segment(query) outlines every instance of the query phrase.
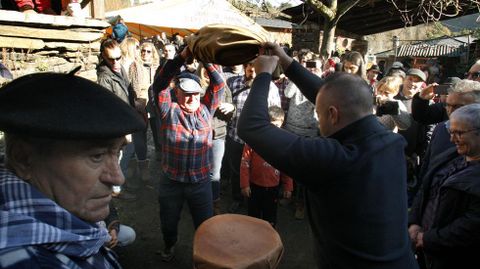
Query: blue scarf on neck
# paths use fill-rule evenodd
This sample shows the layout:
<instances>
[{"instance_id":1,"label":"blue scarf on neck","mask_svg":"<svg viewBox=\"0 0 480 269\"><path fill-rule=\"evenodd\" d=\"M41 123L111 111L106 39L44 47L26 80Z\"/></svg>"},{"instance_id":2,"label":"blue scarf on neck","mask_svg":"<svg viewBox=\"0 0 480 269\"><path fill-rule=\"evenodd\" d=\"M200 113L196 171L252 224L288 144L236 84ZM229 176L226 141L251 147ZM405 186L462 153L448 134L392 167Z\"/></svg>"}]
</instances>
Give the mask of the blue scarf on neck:
<instances>
[{"instance_id":1,"label":"blue scarf on neck","mask_svg":"<svg viewBox=\"0 0 480 269\"><path fill-rule=\"evenodd\" d=\"M71 214L53 201L47 198L35 188L31 185L17 177L17 176L0 165L0 249L23 246L40 245L52 251L73 257L86 258L99 252L99 250L108 239L108 233L105 228L101 228L95 224L88 223Z\"/></svg>"}]
</instances>

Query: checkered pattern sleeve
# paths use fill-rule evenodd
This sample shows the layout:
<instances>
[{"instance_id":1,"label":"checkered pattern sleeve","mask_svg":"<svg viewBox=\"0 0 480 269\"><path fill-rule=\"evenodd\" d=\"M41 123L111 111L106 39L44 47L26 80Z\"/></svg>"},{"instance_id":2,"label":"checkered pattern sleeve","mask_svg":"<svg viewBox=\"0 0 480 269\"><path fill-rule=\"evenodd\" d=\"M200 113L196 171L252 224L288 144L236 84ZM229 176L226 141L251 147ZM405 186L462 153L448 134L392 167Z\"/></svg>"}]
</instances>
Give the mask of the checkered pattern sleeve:
<instances>
[{"instance_id":1,"label":"checkered pattern sleeve","mask_svg":"<svg viewBox=\"0 0 480 269\"><path fill-rule=\"evenodd\" d=\"M208 107L212 116L220 103L220 101L226 85L224 80L218 71L219 67L209 63L204 65L210 79L210 83L204 97L203 103Z\"/></svg>"}]
</instances>

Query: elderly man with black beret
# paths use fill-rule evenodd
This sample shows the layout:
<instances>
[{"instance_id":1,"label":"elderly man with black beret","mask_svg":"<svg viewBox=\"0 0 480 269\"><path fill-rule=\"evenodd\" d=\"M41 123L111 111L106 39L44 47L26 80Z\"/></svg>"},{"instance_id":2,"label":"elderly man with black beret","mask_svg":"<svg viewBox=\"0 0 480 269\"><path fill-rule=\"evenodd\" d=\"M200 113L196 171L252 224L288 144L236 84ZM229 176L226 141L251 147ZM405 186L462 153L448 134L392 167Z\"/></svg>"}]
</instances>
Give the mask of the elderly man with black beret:
<instances>
[{"instance_id":1,"label":"elderly man with black beret","mask_svg":"<svg viewBox=\"0 0 480 269\"><path fill-rule=\"evenodd\" d=\"M0 89L0 128L5 134L6 155L4 163L0 164L0 268L121 268L114 254L103 245L110 240L107 230L97 224L108 216L113 185L121 185L125 181L118 163L119 151L126 142L125 135L145 128L144 122L133 108L105 88L91 81L69 74L42 73L25 76L15 80Z\"/></svg>"}]
</instances>

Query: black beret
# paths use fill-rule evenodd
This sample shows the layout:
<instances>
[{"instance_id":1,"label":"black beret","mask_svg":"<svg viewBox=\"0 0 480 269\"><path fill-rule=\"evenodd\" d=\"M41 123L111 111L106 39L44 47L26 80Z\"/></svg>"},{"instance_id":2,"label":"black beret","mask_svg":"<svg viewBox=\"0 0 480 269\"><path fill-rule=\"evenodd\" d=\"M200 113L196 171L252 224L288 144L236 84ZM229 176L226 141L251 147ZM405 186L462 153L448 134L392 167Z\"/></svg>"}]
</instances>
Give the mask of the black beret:
<instances>
[{"instance_id":1,"label":"black beret","mask_svg":"<svg viewBox=\"0 0 480 269\"><path fill-rule=\"evenodd\" d=\"M144 120L133 108L107 89L92 81L70 74L46 73L38 73L24 76L14 80L0 89L0 130L7 133L27 135L37 137L68 139L99 139L120 137L146 128Z\"/></svg>"}]
</instances>

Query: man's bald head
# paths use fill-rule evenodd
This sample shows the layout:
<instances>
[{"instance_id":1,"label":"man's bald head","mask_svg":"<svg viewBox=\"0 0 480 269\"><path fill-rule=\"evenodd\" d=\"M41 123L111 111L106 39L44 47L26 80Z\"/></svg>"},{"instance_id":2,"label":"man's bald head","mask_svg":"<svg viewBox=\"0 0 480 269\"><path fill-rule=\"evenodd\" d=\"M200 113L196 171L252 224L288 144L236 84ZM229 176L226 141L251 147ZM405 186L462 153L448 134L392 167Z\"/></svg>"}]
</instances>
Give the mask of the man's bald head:
<instances>
[{"instance_id":1,"label":"man's bald head","mask_svg":"<svg viewBox=\"0 0 480 269\"><path fill-rule=\"evenodd\" d=\"M317 114L319 118L320 130L323 136L328 136L341 129L351 123L372 113L373 109L373 98L370 86L361 77L346 73L340 72L333 74L327 78L317 94L316 103Z\"/></svg>"}]
</instances>

